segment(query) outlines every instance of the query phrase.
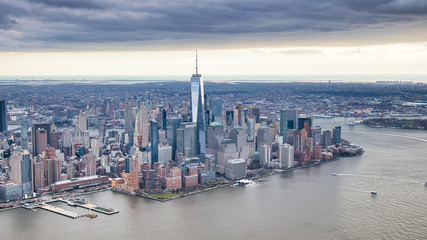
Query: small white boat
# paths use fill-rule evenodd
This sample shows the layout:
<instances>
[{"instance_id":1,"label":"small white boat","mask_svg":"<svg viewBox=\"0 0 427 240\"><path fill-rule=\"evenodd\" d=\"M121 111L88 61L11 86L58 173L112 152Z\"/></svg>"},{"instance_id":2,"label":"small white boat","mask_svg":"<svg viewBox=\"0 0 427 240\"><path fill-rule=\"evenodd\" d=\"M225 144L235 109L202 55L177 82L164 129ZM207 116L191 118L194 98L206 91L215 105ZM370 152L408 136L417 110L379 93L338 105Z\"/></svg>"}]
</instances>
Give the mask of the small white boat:
<instances>
[{"instance_id":1,"label":"small white boat","mask_svg":"<svg viewBox=\"0 0 427 240\"><path fill-rule=\"evenodd\" d=\"M331 173L331 176L337 176L339 174L337 173Z\"/></svg>"},{"instance_id":2,"label":"small white boat","mask_svg":"<svg viewBox=\"0 0 427 240\"><path fill-rule=\"evenodd\" d=\"M370 195L377 195L377 193L378 192L374 191L369 192L372 194Z\"/></svg>"},{"instance_id":3,"label":"small white boat","mask_svg":"<svg viewBox=\"0 0 427 240\"><path fill-rule=\"evenodd\" d=\"M349 119L347 125L352 126L356 125L355 124L355 123L354 119Z\"/></svg>"}]
</instances>

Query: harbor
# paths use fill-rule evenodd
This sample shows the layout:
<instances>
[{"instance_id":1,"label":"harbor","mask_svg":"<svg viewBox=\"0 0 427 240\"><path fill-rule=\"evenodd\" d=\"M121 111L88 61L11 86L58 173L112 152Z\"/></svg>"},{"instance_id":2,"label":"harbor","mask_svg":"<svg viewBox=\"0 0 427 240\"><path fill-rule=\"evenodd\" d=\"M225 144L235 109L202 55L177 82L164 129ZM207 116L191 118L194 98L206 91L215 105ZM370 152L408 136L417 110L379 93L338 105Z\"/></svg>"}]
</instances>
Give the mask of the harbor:
<instances>
[{"instance_id":1,"label":"harbor","mask_svg":"<svg viewBox=\"0 0 427 240\"><path fill-rule=\"evenodd\" d=\"M97 216L93 214L92 215L92 211L102 213L108 215L119 213L119 211L114 209L105 207L90 203L90 202L86 203L83 199L78 198L74 199L74 198L67 199L67 198L59 198L53 199L45 202L32 204L28 203L21 206L24 208L29 210L38 211L35 209L39 208L55 213L68 217L75 219L80 218L86 217L93 218ZM65 203L70 206L83 208L89 210L89 214L81 214L48 204L48 203L59 202Z\"/></svg>"}]
</instances>

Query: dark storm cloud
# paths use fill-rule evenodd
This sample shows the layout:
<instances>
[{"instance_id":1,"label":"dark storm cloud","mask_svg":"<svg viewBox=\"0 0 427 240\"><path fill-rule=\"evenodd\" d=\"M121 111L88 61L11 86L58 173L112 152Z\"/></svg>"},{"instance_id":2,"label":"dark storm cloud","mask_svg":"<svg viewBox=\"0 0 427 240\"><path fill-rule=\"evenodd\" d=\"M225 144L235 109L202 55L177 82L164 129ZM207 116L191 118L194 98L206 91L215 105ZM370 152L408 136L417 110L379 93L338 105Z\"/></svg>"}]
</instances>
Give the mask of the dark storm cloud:
<instances>
[{"instance_id":1,"label":"dark storm cloud","mask_svg":"<svg viewBox=\"0 0 427 240\"><path fill-rule=\"evenodd\" d=\"M47 48L58 49L81 49L96 45L107 48L111 46L120 47L137 47L145 45L159 46L172 45L217 44L221 45L244 43L248 45L260 46L264 42L295 40L314 41L319 37L324 37L329 33L343 33L339 40L346 41L354 41L351 33L357 31L371 31L375 36L376 32L372 29L394 30L404 23L423 24L427 13L427 1L423 0L295 0L248 0L244 1L214 0L199 1L193 0L167 0L147 1L125 0L120 1L106 0L0 0L0 50L43 49Z\"/></svg>"}]
</instances>

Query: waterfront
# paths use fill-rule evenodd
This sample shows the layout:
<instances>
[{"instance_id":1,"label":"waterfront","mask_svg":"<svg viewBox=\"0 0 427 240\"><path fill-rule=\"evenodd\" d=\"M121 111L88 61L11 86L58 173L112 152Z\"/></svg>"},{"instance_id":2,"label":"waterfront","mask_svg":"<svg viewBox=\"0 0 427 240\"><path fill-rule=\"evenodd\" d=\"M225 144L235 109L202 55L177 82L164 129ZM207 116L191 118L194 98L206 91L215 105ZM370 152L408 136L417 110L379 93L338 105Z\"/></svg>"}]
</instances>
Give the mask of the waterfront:
<instances>
[{"instance_id":1,"label":"waterfront","mask_svg":"<svg viewBox=\"0 0 427 240\"><path fill-rule=\"evenodd\" d=\"M6 239L122 239L164 239L168 238L183 239L316 239L380 239L423 239L427 234L427 187L422 185L427 179L427 133L421 130L385 129L370 128L362 125L346 126L347 118L334 119L316 119L313 125L320 125L324 129L329 129L337 125L343 125L342 137L364 147L365 153L361 156L350 158L342 158L337 161L275 175L263 179L262 183L248 187L227 187L166 202L159 202L109 191L84 196L92 202L119 210L119 214L109 216L101 214L95 219L75 220L45 211L29 211L21 208L0 213L0 230ZM87 210L68 206L63 203L54 203L60 208L86 214ZM371 196L369 191L378 191L378 196ZM338 172L338 176L330 175Z\"/></svg>"}]
</instances>

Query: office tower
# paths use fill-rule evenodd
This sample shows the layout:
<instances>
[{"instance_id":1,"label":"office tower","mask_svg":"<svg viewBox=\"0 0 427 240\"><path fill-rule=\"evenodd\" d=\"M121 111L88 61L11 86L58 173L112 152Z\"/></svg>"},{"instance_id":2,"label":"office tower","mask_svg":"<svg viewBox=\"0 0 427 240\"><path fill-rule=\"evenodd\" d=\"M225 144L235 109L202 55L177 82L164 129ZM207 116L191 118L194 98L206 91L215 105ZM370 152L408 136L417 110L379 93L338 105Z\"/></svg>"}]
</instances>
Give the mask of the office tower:
<instances>
[{"instance_id":1,"label":"office tower","mask_svg":"<svg viewBox=\"0 0 427 240\"><path fill-rule=\"evenodd\" d=\"M318 125L316 128L311 128L310 131L310 135L313 139L313 146L319 145L320 147L321 143L321 129Z\"/></svg>"},{"instance_id":2,"label":"office tower","mask_svg":"<svg viewBox=\"0 0 427 240\"><path fill-rule=\"evenodd\" d=\"M217 152L217 157L216 172L221 173L219 174L224 174L227 161L229 160L238 158L239 152L238 154L236 145L232 139L225 139L221 141L219 148Z\"/></svg>"},{"instance_id":3,"label":"office tower","mask_svg":"<svg viewBox=\"0 0 427 240\"><path fill-rule=\"evenodd\" d=\"M249 105L249 118L253 118L255 120L255 124L261 123L260 122L260 106L251 105L250 107Z\"/></svg>"},{"instance_id":4,"label":"office tower","mask_svg":"<svg viewBox=\"0 0 427 240\"><path fill-rule=\"evenodd\" d=\"M289 129L295 130L297 129L299 125L298 126L299 109L287 109L285 110L286 114L286 119L288 124L287 127Z\"/></svg>"},{"instance_id":5,"label":"office tower","mask_svg":"<svg viewBox=\"0 0 427 240\"><path fill-rule=\"evenodd\" d=\"M78 118L78 122L76 128L76 130L87 131L88 129L88 120L87 116L83 115L79 115Z\"/></svg>"},{"instance_id":6,"label":"office tower","mask_svg":"<svg viewBox=\"0 0 427 240\"><path fill-rule=\"evenodd\" d=\"M40 193L43 188L46 187L45 181L44 168L44 162L40 160L41 161L37 161L33 162L33 186L34 192Z\"/></svg>"},{"instance_id":7,"label":"office tower","mask_svg":"<svg viewBox=\"0 0 427 240\"><path fill-rule=\"evenodd\" d=\"M40 155L46 148L46 147L50 145L50 136L51 128L50 124L46 123L44 124L34 124L32 127L32 152L33 156L37 157L39 153Z\"/></svg>"},{"instance_id":8,"label":"office tower","mask_svg":"<svg viewBox=\"0 0 427 240\"><path fill-rule=\"evenodd\" d=\"M267 126L264 125L260 127L257 132L256 143L256 150L258 151L260 150L262 145L268 145L270 148L271 149L272 144L270 130Z\"/></svg>"},{"instance_id":9,"label":"office tower","mask_svg":"<svg viewBox=\"0 0 427 240\"><path fill-rule=\"evenodd\" d=\"M2 99L0 99L0 132L8 131L7 130L7 110L6 101Z\"/></svg>"},{"instance_id":10,"label":"office tower","mask_svg":"<svg viewBox=\"0 0 427 240\"><path fill-rule=\"evenodd\" d=\"M14 183L22 185L22 197L24 198L32 195L32 169L31 156L28 150L22 149L16 149L10 158L11 175L11 179Z\"/></svg>"},{"instance_id":11,"label":"office tower","mask_svg":"<svg viewBox=\"0 0 427 240\"><path fill-rule=\"evenodd\" d=\"M197 155L197 144L198 146L197 137L197 124L193 123L183 123L182 126L183 130L182 139L177 140L178 142L182 141L183 143L183 152L182 152L186 158L188 158L193 157Z\"/></svg>"},{"instance_id":12,"label":"office tower","mask_svg":"<svg viewBox=\"0 0 427 240\"><path fill-rule=\"evenodd\" d=\"M239 158L243 159L247 159L249 156L249 145L247 144L246 137L246 132L243 128L239 126L235 126L231 131L229 135L229 138L233 140L235 142L237 149L238 154L239 152Z\"/></svg>"},{"instance_id":13,"label":"office tower","mask_svg":"<svg viewBox=\"0 0 427 240\"><path fill-rule=\"evenodd\" d=\"M243 126L243 125L245 121L244 117L243 108L240 103L236 106L235 113L236 111L235 117L236 115L235 121L235 125Z\"/></svg>"},{"instance_id":14,"label":"office tower","mask_svg":"<svg viewBox=\"0 0 427 240\"><path fill-rule=\"evenodd\" d=\"M105 143L104 142L106 127L106 121L105 119L101 119L99 125L99 139L101 144Z\"/></svg>"},{"instance_id":15,"label":"office tower","mask_svg":"<svg viewBox=\"0 0 427 240\"><path fill-rule=\"evenodd\" d=\"M158 148L158 162L163 165L165 165L172 160L172 147L170 146L162 146Z\"/></svg>"},{"instance_id":16,"label":"office tower","mask_svg":"<svg viewBox=\"0 0 427 240\"><path fill-rule=\"evenodd\" d=\"M262 145L259 151L260 155L260 162L261 166L266 166L266 167L270 166L271 154L271 150L270 146L266 145Z\"/></svg>"},{"instance_id":17,"label":"office tower","mask_svg":"<svg viewBox=\"0 0 427 240\"><path fill-rule=\"evenodd\" d=\"M129 135L130 145L132 145L133 141L134 126L133 119L133 115L132 110L133 104L131 101L127 101L125 104L125 134Z\"/></svg>"},{"instance_id":18,"label":"office tower","mask_svg":"<svg viewBox=\"0 0 427 240\"><path fill-rule=\"evenodd\" d=\"M175 159L175 156L177 148L177 129L179 129L183 120L182 118L177 117L167 118L167 138L172 148L172 159Z\"/></svg>"},{"instance_id":19,"label":"office tower","mask_svg":"<svg viewBox=\"0 0 427 240\"><path fill-rule=\"evenodd\" d=\"M294 147L289 144L281 144L283 145L279 145L279 149L278 154L279 162L281 163L282 167L289 168L293 167L294 165Z\"/></svg>"},{"instance_id":20,"label":"office tower","mask_svg":"<svg viewBox=\"0 0 427 240\"><path fill-rule=\"evenodd\" d=\"M336 144L340 144L341 142L341 126L338 126L334 128L332 132L333 143Z\"/></svg>"},{"instance_id":21,"label":"office tower","mask_svg":"<svg viewBox=\"0 0 427 240\"><path fill-rule=\"evenodd\" d=\"M214 155L215 158L217 156L217 152L219 148L221 142L224 138L224 132L223 127L220 123L216 122L212 122L208 128L207 133L207 153L210 154Z\"/></svg>"},{"instance_id":22,"label":"office tower","mask_svg":"<svg viewBox=\"0 0 427 240\"><path fill-rule=\"evenodd\" d=\"M95 155L91 154L86 154L85 156L84 154L84 159L85 171L86 175L84 176L92 176L96 175L96 160Z\"/></svg>"},{"instance_id":23,"label":"office tower","mask_svg":"<svg viewBox=\"0 0 427 240\"><path fill-rule=\"evenodd\" d=\"M203 80L200 73L198 75L197 54L196 55L196 73L192 75L191 80L191 101L190 101L192 113L192 122L197 124L196 129L196 140L197 144L196 148L196 153L199 154L201 153L206 154L206 131L205 114L204 91Z\"/></svg>"},{"instance_id":24,"label":"office tower","mask_svg":"<svg viewBox=\"0 0 427 240\"><path fill-rule=\"evenodd\" d=\"M247 172L246 174L247 165L246 161L243 159L232 159L227 161L225 171L225 177L229 179L240 179L246 177Z\"/></svg>"},{"instance_id":25,"label":"office tower","mask_svg":"<svg viewBox=\"0 0 427 240\"><path fill-rule=\"evenodd\" d=\"M222 114L223 110L223 106L222 99L217 98L215 99L211 99L210 102L210 107L212 118L212 122L216 122L220 123L224 122L223 121L222 117L223 118Z\"/></svg>"},{"instance_id":26,"label":"office tower","mask_svg":"<svg viewBox=\"0 0 427 240\"><path fill-rule=\"evenodd\" d=\"M254 129L255 125L254 124L254 120L253 118L249 118L248 120L247 118L247 141L254 141Z\"/></svg>"},{"instance_id":27,"label":"office tower","mask_svg":"<svg viewBox=\"0 0 427 240\"><path fill-rule=\"evenodd\" d=\"M298 130L300 130L304 128L305 128L306 122L308 123L308 128L311 129L312 127L312 118L308 117L300 117L302 118L298 118Z\"/></svg>"},{"instance_id":28,"label":"office tower","mask_svg":"<svg viewBox=\"0 0 427 240\"><path fill-rule=\"evenodd\" d=\"M288 124L286 116L286 110L282 109L284 110L280 110L280 135L283 136L283 143L285 143L287 142L287 138L286 134L288 129Z\"/></svg>"},{"instance_id":29,"label":"office tower","mask_svg":"<svg viewBox=\"0 0 427 240\"><path fill-rule=\"evenodd\" d=\"M330 146L332 143L332 134L330 130L325 130L327 131L323 131L323 146L326 147Z\"/></svg>"},{"instance_id":30,"label":"office tower","mask_svg":"<svg viewBox=\"0 0 427 240\"><path fill-rule=\"evenodd\" d=\"M151 152L151 166L152 168L153 164L158 162L158 122L154 120L151 120L150 123L151 134L150 134Z\"/></svg>"},{"instance_id":31,"label":"office tower","mask_svg":"<svg viewBox=\"0 0 427 240\"><path fill-rule=\"evenodd\" d=\"M54 128L52 128L52 132L50 133L50 137L51 141L50 146L56 149L60 148L59 147L59 140L61 136L61 133L57 131L56 132L56 127ZM52 125L54 125L53 123Z\"/></svg>"},{"instance_id":32,"label":"office tower","mask_svg":"<svg viewBox=\"0 0 427 240\"><path fill-rule=\"evenodd\" d=\"M60 181L61 169L62 167L61 160L58 159L56 155L55 150L54 148L50 147L43 152L41 156L41 161L43 162L44 172L45 182L44 186L48 186L54 183L55 182Z\"/></svg>"},{"instance_id":33,"label":"office tower","mask_svg":"<svg viewBox=\"0 0 427 240\"><path fill-rule=\"evenodd\" d=\"M28 149L28 119L25 117L24 116L21 120L21 148L24 149Z\"/></svg>"},{"instance_id":34,"label":"office tower","mask_svg":"<svg viewBox=\"0 0 427 240\"><path fill-rule=\"evenodd\" d=\"M167 138L167 113L166 109L162 109L162 129L165 130L165 137Z\"/></svg>"},{"instance_id":35,"label":"office tower","mask_svg":"<svg viewBox=\"0 0 427 240\"><path fill-rule=\"evenodd\" d=\"M144 147L148 146L149 133L148 126L148 109L147 102L141 102L140 107L140 129L141 133L140 134L142 138L142 147Z\"/></svg>"}]
</instances>

